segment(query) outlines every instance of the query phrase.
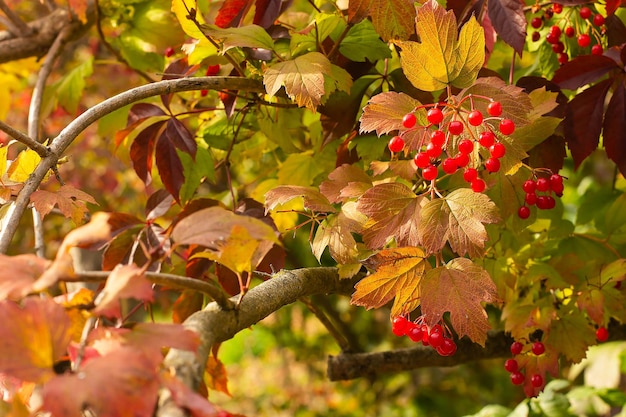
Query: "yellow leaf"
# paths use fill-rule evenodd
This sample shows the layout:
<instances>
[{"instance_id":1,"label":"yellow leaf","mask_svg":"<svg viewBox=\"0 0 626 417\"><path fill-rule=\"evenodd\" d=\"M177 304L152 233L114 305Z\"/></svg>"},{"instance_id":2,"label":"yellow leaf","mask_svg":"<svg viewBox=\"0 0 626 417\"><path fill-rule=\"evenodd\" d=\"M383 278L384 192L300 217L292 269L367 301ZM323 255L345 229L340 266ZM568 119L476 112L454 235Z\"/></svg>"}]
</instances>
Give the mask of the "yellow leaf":
<instances>
[{"instance_id":1,"label":"yellow leaf","mask_svg":"<svg viewBox=\"0 0 626 417\"><path fill-rule=\"evenodd\" d=\"M9 180L17 183L21 183L25 182L35 169L41 160L41 157L34 151L30 149L26 149L20 153L17 157L11 164L7 172Z\"/></svg>"},{"instance_id":2,"label":"yellow leaf","mask_svg":"<svg viewBox=\"0 0 626 417\"><path fill-rule=\"evenodd\" d=\"M188 18L189 12L192 9L198 10L197 2L193 0L172 0L171 10L176 16L184 32L191 37L195 39L203 39L205 38L202 32L194 22ZM205 23L202 13L196 13L196 19L200 24Z\"/></svg>"},{"instance_id":3,"label":"yellow leaf","mask_svg":"<svg viewBox=\"0 0 626 417\"><path fill-rule=\"evenodd\" d=\"M54 299L65 308L71 324L70 333L74 342L79 342L87 320L91 314L85 308L81 308L81 306L89 306L94 300L94 292L86 288L81 288L72 293L59 296Z\"/></svg>"},{"instance_id":4,"label":"yellow leaf","mask_svg":"<svg viewBox=\"0 0 626 417\"><path fill-rule=\"evenodd\" d=\"M477 76L485 61L485 42L484 31L473 15L468 22L462 28L459 36L457 52L457 66L452 84L459 88L464 88L469 86L476 80Z\"/></svg>"}]
</instances>

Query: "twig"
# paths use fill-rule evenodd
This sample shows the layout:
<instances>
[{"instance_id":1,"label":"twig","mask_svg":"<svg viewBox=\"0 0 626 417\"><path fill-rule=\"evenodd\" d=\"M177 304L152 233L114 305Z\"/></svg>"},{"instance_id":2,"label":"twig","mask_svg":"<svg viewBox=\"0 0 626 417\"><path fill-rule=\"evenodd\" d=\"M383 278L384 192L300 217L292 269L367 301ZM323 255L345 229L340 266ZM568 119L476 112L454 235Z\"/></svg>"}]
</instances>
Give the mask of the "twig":
<instances>
[{"instance_id":1,"label":"twig","mask_svg":"<svg viewBox=\"0 0 626 417\"><path fill-rule=\"evenodd\" d=\"M11 9L7 5L4 0L0 0L0 10L5 14L8 19L7 23L7 28L15 37L22 36L28 36L32 34L32 29Z\"/></svg>"},{"instance_id":2,"label":"twig","mask_svg":"<svg viewBox=\"0 0 626 417\"><path fill-rule=\"evenodd\" d=\"M9 125L4 122L0 120L0 129L6 133L12 138L22 143L28 147L36 152L39 156L43 158L47 157L50 153L49 149L45 146L38 142L33 139L26 134L15 129Z\"/></svg>"},{"instance_id":3,"label":"twig","mask_svg":"<svg viewBox=\"0 0 626 417\"><path fill-rule=\"evenodd\" d=\"M299 301L303 303L317 318L321 322L338 344L342 351L342 352L351 351L351 347L350 343L345 335L338 329L321 308L316 305L307 297L302 297Z\"/></svg>"}]
</instances>

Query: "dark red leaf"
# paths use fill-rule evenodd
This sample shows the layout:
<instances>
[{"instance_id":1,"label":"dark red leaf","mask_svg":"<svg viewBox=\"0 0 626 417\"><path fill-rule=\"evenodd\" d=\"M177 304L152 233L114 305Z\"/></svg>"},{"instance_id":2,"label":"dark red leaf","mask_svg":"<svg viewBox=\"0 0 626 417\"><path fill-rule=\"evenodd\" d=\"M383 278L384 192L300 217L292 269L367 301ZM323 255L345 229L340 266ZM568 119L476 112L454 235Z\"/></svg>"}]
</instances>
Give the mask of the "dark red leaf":
<instances>
[{"instance_id":1,"label":"dark red leaf","mask_svg":"<svg viewBox=\"0 0 626 417\"><path fill-rule=\"evenodd\" d=\"M487 6L490 20L493 26L504 42L508 44L521 56L524 48L526 36L526 20L524 12L524 3L518 0L489 0Z\"/></svg>"},{"instance_id":2,"label":"dark red leaf","mask_svg":"<svg viewBox=\"0 0 626 417\"><path fill-rule=\"evenodd\" d=\"M111 234L114 236L131 227L140 224L144 224L144 222L138 218L129 214L119 213L114 212L109 214L108 224L110 225Z\"/></svg>"},{"instance_id":3,"label":"dark red leaf","mask_svg":"<svg viewBox=\"0 0 626 417\"><path fill-rule=\"evenodd\" d=\"M155 159L157 168L162 181L165 187L178 202L180 189L184 182L184 169L175 147L169 140L161 135L157 141L155 152Z\"/></svg>"},{"instance_id":4,"label":"dark red leaf","mask_svg":"<svg viewBox=\"0 0 626 417\"><path fill-rule=\"evenodd\" d=\"M271 26L274 22L281 12L282 0L256 0L256 9L254 18L253 23L262 27L267 28Z\"/></svg>"},{"instance_id":5,"label":"dark red leaf","mask_svg":"<svg viewBox=\"0 0 626 417\"><path fill-rule=\"evenodd\" d=\"M543 168L548 168L557 173L563 166L564 160L567 156L566 151L566 143L564 138L559 135L552 135L528 152L529 156L529 160L528 165L532 167Z\"/></svg>"},{"instance_id":6,"label":"dark red leaf","mask_svg":"<svg viewBox=\"0 0 626 417\"><path fill-rule=\"evenodd\" d=\"M165 112L159 107L153 104L147 103L137 103L132 106L130 110L127 123L127 127L132 125L139 121L142 121L150 117L159 116L165 115Z\"/></svg>"},{"instance_id":7,"label":"dark red leaf","mask_svg":"<svg viewBox=\"0 0 626 417\"><path fill-rule=\"evenodd\" d=\"M106 247L103 254L102 269L106 271L112 271L118 264L127 263L131 251L135 244L136 237L143 228L142 224L125 230L117 235Z\"/></svg>"},{"instance_id":8,"label":"dark red leaf","mask_svg":"<svg viewBox=\"0 0 626 417\"><path fill-rule=\"evenodd\" d=\"M135 171L139 177L146 185L150 184L152 176L151 175L153 156L156 139L160 134L165 123L164 121L159 121L147 127L138 134L132 144L130 150L130 155Z\"/></svg>"},{"instance_id":9,"label":"dark red leaf","mask_svg":"<svg viewBox=\"0 0 626 417\"><path fill-rule=\"evenodd\" d=\"M208 271L208 269L214 262L204 257L199 257L191 258L194 254L205 251L204 247L197 245L190 245L186 252L186 258L187 260L185 272L186 276L194 278L202 278L204 274Z\"/></svg>"},{"instance_id":10,"label":"dark red leaf","mask_svg":"<svg viewBox=\"0 0 626 417\"><path fill-rule=\"evenodd\" d=\"M614 15L608 15L605 20L606 31L606 35L608 39L608 46L611 47L623 45L626 41L626 27L623 22L618 16ZM623 64L625 62L622 60Z\"/></svg>"},{"instance_id":11,"label":"dark red leaf","mask_svg":"<svg viewBox=\"0 0 626 417\"><path fill-rule=\"evenodd\" d=\"M191 156L195 161L195 157L197 149L197 144L192 133L190 132L182 122L175 118L172 118L168 120L165 132L165 136L175 147Z\"/></svg>"},{"instance_id":12,"label":"dark red leaf","mask_svg":"<svg viewBox=\"0 0 626 417\"><path fill-rule=\"evenodd\" d=\"M606 9L607 15L614 15L614 14L618 7L626 7L626 0L607 0L606 5Z\"/></svg>"},{"instance_id":13,"label":"dark red leaf","mask_svg":"<svg viewBox=\"0 0 626 417\"><path fill-rule=\"evenodd\" d=\"M254 0L225 0L215 19L215 25L221 28L235 27L239 26L244 16L254 2Z\"/></svg>"},{"instance_id":14,"label":"dark red leaf","mask_svg":"<svg viewBox=\"0 0 626 417\"><path fill-rule=\"evenodd\" d=\"M148 199L145 210L147 220L153 220L165 214L171 207L173 200L172 196L166 190L160 189L151 195Z\"/></svg>"},{"instance_id":15,"label":"dark red leaf","mask_svg":"<svg viewBox=\"0 0 626 417\"><path fill-rule=\"evenodd\" d=\"M569 62L562 66L556 71L552 81L560 86L561 88L574 90L597 80L612 70L619 69L618 64L612 59L605 56L591 55L582 55Z\"/></svg>"},{"instance_id":16,"label":"dark red leaf","mask_svg":"<svg viewBox=\"0 0 626 417\"><path fill-rule=\"evenodd\" d=\"M604 121L603 140L608 157L616 163L622 175L626 173L626 100L626 88L622 82L614 92L607 107Z\"/></svg>"},{"instance_id":17,"label":"dark red leaf","mask_svg":"<svg viewBox=\"0 0 626 417\"><path fill-rule=\"evenodd\" d=\"M196 72L200 65L196 65L190 66L188 63L187 57L183 57L182 59L176 60L169 65L165 70L162 79L163 80L175 79L192 75ZM165 107L169 109L170 102L174 94L165 94L160 96L161 100Z\"/></svg>"},{"instance_id":18,"label":"dark red leaf","mask_svg":"<svg viewBox=\"0 0 626 417\"><path fill-rule=\"evenodd\" d=\"M576 96L569 104L566 117L563 121L565 137L572 154L576 168L581 164L583 160L593 152L598 146L600 133L601 133L605 98L613 80L608 79L589 88Z\"/></svg>"}]
</instances>

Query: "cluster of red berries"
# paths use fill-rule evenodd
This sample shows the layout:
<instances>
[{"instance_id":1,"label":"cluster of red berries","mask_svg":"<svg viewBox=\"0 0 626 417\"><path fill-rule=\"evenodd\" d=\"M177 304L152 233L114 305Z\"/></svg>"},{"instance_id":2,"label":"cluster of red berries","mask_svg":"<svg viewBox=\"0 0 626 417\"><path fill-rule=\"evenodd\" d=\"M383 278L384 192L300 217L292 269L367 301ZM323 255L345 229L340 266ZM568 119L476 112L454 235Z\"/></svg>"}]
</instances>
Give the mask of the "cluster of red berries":
<instances>
[{"instance_id":1,"label":"cluster of red berries","mask_svg":"<svg viewBox=\"0 0 626 417\"><path fill-rule=\"evenodd\" d=\"M575 51L574 37L578 47L584 51L595 41L591 48L591 55L602 55L604 51L601 40L605 32L605 17L599 13L594 13L590 7L586 6L568 8L568 12L563 13L563 5L555 2L538 16L531 19L530 26L537 30L532 33L532 40L536 42L542 38L539 30L552 20L554 15L564 15L554 22L549 28L545 38L547 43L551 45L553 51L557 56L558 62L562 65L568 62L570 58L580 53L582 51ZM570 11L578 10L577 14Z\"/></svg>"},{"instance_id":2,"label":"cluster of red berries","mask_svg":"<svg viewBox=\"0 0 626 417\"><path fill-rule=\"evenodd\" d=\"M526 377L519 366L518 361L514 358L505 360L504 368L510 373L511 382L515 385L520 385L524 383L526 379ZM530 376L530 382L533 387L538 388L543 387L545 381L543 376L539 374L534 374ZM545 351L545 346L541 341L536 341L531 346L531 352L536 356L542 355ZM512 343L510 348L511 354L514 356L520 355L524 349L524 345L518 341Z\"/></svg>"},{"instance_id":3,"label":"cluster of red berries","mask_svg":"<svg viewBox=\"0 0 626 417\"><path fill-rule=\"evenodd\" d=\"M422 322L424 320L409 321L405 316L396 316L392 322L392 332L397 336L407 336L414 342L420 342L425 346L432 346L440 356L451 356L456 352L457 348L456 344L453 339L445 334L443 325L437 324L431 327Z\"/></svg>"},{"instance_id":4,"label":"cluster of red berries","mask_svg":"<svg viewBox=\"0 0 626 417\"><path fill-rule=\"evenodd\" d=\"M553 195L561 197L564 190L563 177L558 174L553 174L548 177L540 177L535 180L531 179L525 181L522 186L523 191L526 193L523 205L518 210L518 216L522 219L527 219L531 213L530 207L535 206L541 210L548 210L553 209L556 205L556 201Z\"/></svg>"},{"instance_id":5,"label":"cluster of red berries","mask_svg":"<svg viewBox=\"0 0 626 417\"><path fill-rule=\"evenodd\" d=\"M446 116L440 107L436 105L428 110L426 117L429 124L426 128L426 138L428 143L421 143L418 151L414 157L414 162L417 168L421 170L422 177L427 181L434 181L439 177L439 164L445 174L453 174L460 169L464 169L463 177L475 192L483 192L486 187L485 181L479 177L477 162L474 157L474 151L477 143L489 153L483 152L484 159L483 164L486 171L492 174L500 170L500 159L506 154L506 146L500 142L494 131L496 122L499 133L506 136L512 134L515 130L515 123L510 119L500 117L502 113L502 104L497 101L490 101L487 107L488 118L484 116L482 112L476 109L464 112L458 111L453 120L444 123ZM400 134L391 138L388 144L389 150L394 153L403 151L406 143ZM417 119L414 113L407 113L402 120L403 127L410 130L416 127ZM467 127L475 127L476 131L470 131ZM442 157L445 151L447 157Z\"/></svg>"}]
</instances>

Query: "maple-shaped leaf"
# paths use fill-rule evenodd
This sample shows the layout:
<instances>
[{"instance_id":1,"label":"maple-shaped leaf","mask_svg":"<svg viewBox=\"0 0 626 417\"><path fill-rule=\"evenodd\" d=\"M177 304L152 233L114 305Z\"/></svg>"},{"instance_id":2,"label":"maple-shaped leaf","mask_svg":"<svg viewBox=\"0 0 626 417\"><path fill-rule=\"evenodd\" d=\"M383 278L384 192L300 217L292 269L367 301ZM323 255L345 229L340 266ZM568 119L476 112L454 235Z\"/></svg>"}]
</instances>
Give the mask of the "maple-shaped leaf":
<instances>
[{"instance_id":1,"label":"maple-shaped leaf","mask_svg":"<svg viewBox=\"0 0 626 417\"><path fill-rule=\"evenodd\" d=\"M557 349L569 360L576 363L585 358L588 347L596 343L595 331L588 323L587 319L584 314L577 309L573 308L569 313L562 312L551 322L550 327L545 343L553 346Z\"/></svg>"},{"instance_id":2,"label":"maple-shaped leaf","mask_svg":"<svg viewBox=\"0 0 626 417\"><path fill-rule=\"evenodd\" d=\"M331 75L331 63L324 55L318 52L310 52L294 59L277 63L267 68L264 74L263 81L267 92L270 96L274 96L284 85L287 95L301 107L306 107L314 111L321 103L322 96L326 93L324 87L325 79L324 75Z\"/></svg>"},{"instance_id":3,"label":"maple-shaped leaf","mask_svg":"<svg viewBox=\"0 0 626 417\"><path fill-rule=\"evenodd\" d=\"M539 356L532 354L519 355L515 357L518 362L519 369L523 369L526 375L541 375L544 381L547 380L546 374L549 373L555 378L560 378L559 367L559 358L560 356L553 346L546 344L546 350L543 354ZM530 378L527 377L524 382L524 393L529 397L535 397L546 387L534 387Z\"/></svg>"},{"instance_id":4,"label":"maple-shaped leaf","mask_svg":"<svg viewBox=\"0 0 626 417\"><path fill-rule=\"evenodd\" d=\"M22 380L38 383L42 383L54 376L53 365L64 356L71 339L70 321L65 312L64 308L49 298L35 297L26 297L20 304L8 300L0 301L0 337L2 341L0 348L0 373Z\"/></svg>"},{"instance_id":5,"label":"maple-shaped leaf","mask_svg":"<svg viewBox=\"0 0 626 417\"><path fill-rule=\"evenodd\" d=\"M412 112L422 104L419 101L404 93L390 92L383 92L372 97L364 108L360 120L360 127L359 129L361 133L375 131L378 136L394 131L403 129L402 122L404 116L408 113ZM422 121L426 121L426 113L422 108L416 114Z\"/></svg>"},{"instance_id":6,"label":"maple-shaped leaf","mask_svg":"<svg viewBox=\"0 0 626 417\"><path fill-rule=\"evenodd\" d=\"M458 97L465 97L469 95L477 95L486 96L501 103L503 111L501 117L510 119L514 121L517 128L527 124L529 120L529 114L533 109L533 103L530 97L522 88L512 85L506 84L502 79L495 77L481 77L472 85L459 93ZM487 101L477 100L474 108L487 115Z\"/></svg>"},{"instance_id":7,"label":"maple-shaped leaf","mask_svg":"<svg viewBox=\"0 0 626 417\"><path fill-rule=\"evenodd\" d=\"M255 25L248 25L236 28L222 29L213 25L202 25L202 29L203 33L214 39L222 41L222 54L234 47L259 48L271 50L274 48L274 42L266 30L259 26Z\"/></svg>"},{"instance_id":8,"label":"maple-shaped leaf","mask_svg":"<svg viewBox=\"0 0 626 417\"><path fill-rule=\"evenodd\" d=\"M43 218L46 215L56 206L58 207L60 212L66 217L71 219L77 225L81 223L88 210L85 203L97 204L94 198L88 194L75 188L70 185L62 185L58 191L54 192L43 190L38 190L33 193L30 198L34 206L40 213Z\"/></svg>"},{"instance_id":9,"label":"maple-shaped leaf","mask_svg":"<svg viewBox=\"0 0 626 417\"><path fill-rule=\"evenodd\" d=\"M135 265L118 265L109 275L104 288L96 301L96 307L93 311L95 314L120 318L121 316L119 301L123 298L133 298L144 301L153 301L153 295L152 284L143 275L143 270Z\"/></svg>"},{"instance_id":10,"label":"maple-shaped leaf","mask_svg":"<svg viewBox=\"0 0 626 417\"><path fill-rule=\"evenodd\" d=\"M355 284L355 290L351 300L352 304L366 307L367 309L378 308L395 298L391 313L392 317L408 313L415 309L420 303L420 284L430 265L426 262L424 252L418 247L404 247L382 250L368 259L364 264L375 272Z\"/></svg>"},{"instance_id":11,"label":"maple-shaped leaf","mask_svg":"<svg viewBox=\"0 0 626 417\"><path fill-rule=\"evenodd\" d=\"M322 182L319 187L320 192L332 203L344 202L351 198L361 196L367 189L371 188L372 182L371 178L360 168L354 165L345 164L338 167L328 175L328 179Z\"/></svg>"},{"instance_id":12,"label":"maple-shaped leaf","mask_svg":"<svg viewBox=\"0 0 626 417\"><path fill-rule=\"evenodd\" d=\"M228 389L228 379L226 370L224 364L214 355L209 355L205 369L204 380L208 388L214 390L221 392L229 396L231 395Z\"/></svg>"},{"instance_id":13,"label":"maple-shaped leaf","mask_svg":"<svg viewBox=\"0 0 626 417\"><path fill-rule=\"evenodd\" d=\"M491 327L488 320L487 314L481 303L491 303L498 300L496 287L487 271L467 258L455 258L442 266L428 271L421 282L421 311L427 323L433 325L440 322L446 312L450 312L450 320L452 325L459 337L467 336L474 342L484 346L487 336L487 332Z\"/></svg>"},{"instance_id":14,"label":"maple-shaped leaf","mask_svg":"<svg viewBox=\"0 0 626 417\"><path fill-rule=\"evenodd\" d=\"M526 37L526 28L527 26L524 9L524 4L516 0L492 0L487 3L488 16L491 23L499 36L521 56L524 48Z\"/></svg>"},{"instance_id":15,"label":"maple-shaped leaf","mask_svg":"<svg viewBox=\"0 0 626 417\"><path fill-rule=\"evenodd\" d=\"M158 368L153 359L133 347L122 347L103 356L90 359L77 373L56 376L45 384L42 391L43 402L42 406L43 410L50 412L52 417L81 417L86 409L101 417L149 417L153 415L159 387Z\"/></svg>"},{"instance_id":16,"label":"maple-shaped leaf","mask_svg":"<svg viewBox=\"0 0 626 417\"><path fill-rule=\"evenodd\" d=\"M374 27L381 37L385 42L394 39L408 39L414 32L414 19L416 12L413 3L400 0L349 0L348 15L351 23L357 23L366 17L371 16Z\"/></svg>"},{"instance_id":17,"label":"maple-shaped leaf","mask_svg":"<svg viewBox=\"0 0 626 417\"><path fill-rule=\"evenodd\" d=\"M461 256L468 254L473 257L481 257L488 236L484 224L495 223L500 220L497 207L485 194L475 193L470 189L461 187L443 198L436 198L423 205L421 212L421 221L418 226L419 238L428 253L435 253L441 250L448 240L453 251Z\"/></svg>"},{"instance_id":18,"label":"maple-shaped leaf","mask_svg":"<svg viewBox=\"0 0 626 417\"><path fill-rule=\"evenodd\" d=\"M312 187L285 185L287 186L278 186L269 191L265 195L265 204L268 211L275 209L277 206L282 205L296 198L303 197L304 208L316 212L336 212L336 210L330 203L327 198L316 189Z\"/></svg>"},{"instance_id":19,"label":"maple-shaped leaf","mask_svg":"<svg viewBox=\"0 0 626 417\"><path fill-rule=\"evenodd\" d=\"M49 264L49 261L33 254L26 254L11 256L0 254L0 300L8 299L19 300L30 292L34 283L44 271Z\"/></svg>"},{"instance_id":20,"label":"maple-shaped leaf","mask_svg":"<svg viewBox=\"0 0 626 417\"><path fill-rule=\"evenodd\" d=\"M345 203L340 214L334 215L329 215L318 227L311 245L314 256L321 262L321 257L326 247L329 246L330 255L340 264L356 263L358 253L356 241L352 233L358 233L364 219L360 222L349 216L357 216L360 214L355 208L355 202Z\"/></svg>"},{"instance_id":21,"label":"maple-shaped leaf","mask_svg":"<svg viewBox=\"0 0 626 417\"><path fill-rule=\"evenodd\" d=\"M459 33L457 29L457 22L453 11L447 11L434 0L429 0L420 7L417 13L416 27L421 42L405 41L398 41L394 42L402 49L400 54L402 68L406 76L416 88L426 91L436 91L451 85L461 88L467 87L475 81L479 71L484 63L485 53L485 41L483 29L473 16L466 22Z\"/></svg>"},{"instance_id":22,"label":"maple-shaped leaf","mask_svg":"<svg viewBox=\"0 0 626 417\"><path fill-rule=\"evenodd\" d=\"M367 248L376 249L384 247L392 236L399 246L417 246L419 242L417 231L420 220L423 197L419 197L408 187L401 183L385 183L374 186L362 195L357 204L357 210L370 218L363 226L362 236Z\"/></svg>"}]
</instances>

